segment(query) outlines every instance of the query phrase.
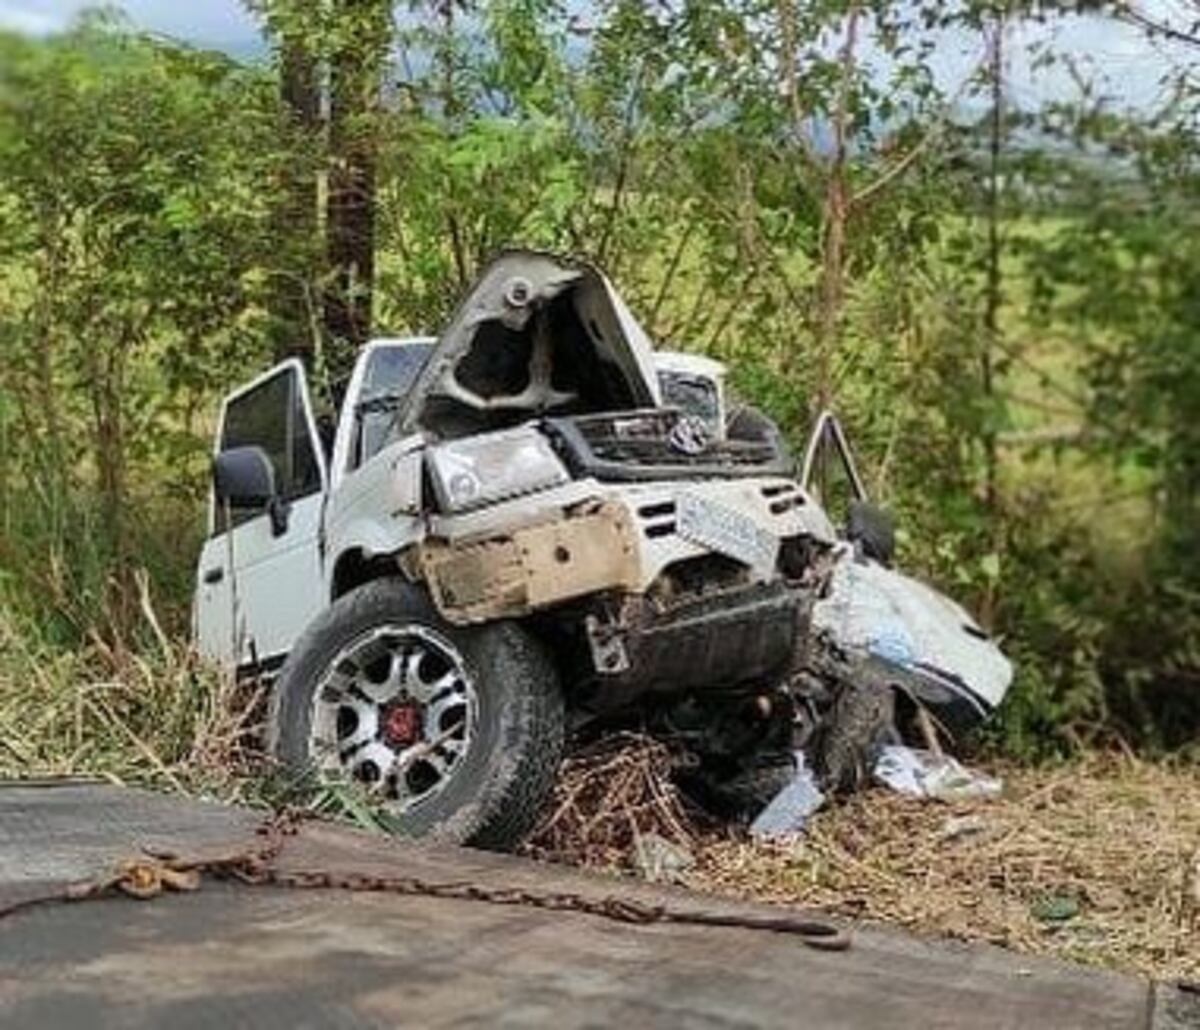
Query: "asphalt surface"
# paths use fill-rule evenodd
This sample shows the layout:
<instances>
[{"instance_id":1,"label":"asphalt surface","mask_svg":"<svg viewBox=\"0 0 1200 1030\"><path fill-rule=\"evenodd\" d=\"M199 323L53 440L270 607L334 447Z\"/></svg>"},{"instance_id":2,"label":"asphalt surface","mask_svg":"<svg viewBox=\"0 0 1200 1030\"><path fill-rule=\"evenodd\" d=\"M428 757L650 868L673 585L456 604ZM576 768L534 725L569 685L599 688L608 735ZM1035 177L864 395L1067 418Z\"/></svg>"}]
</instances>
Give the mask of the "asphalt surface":
<instances>
[{"instance_id":1,"label":"asphalt surface","mask_svg":"<svg viewBox=\"0 0 1200 1030\"><path fill-rule=\"evenodd\" d=\"M589 915L426 897L206 883L197 891L142 902L121 898L36 906L0 917L0 1027L255 1027L688 1027L1021 1028L1200 1028L1200 997L1132 977L1014 955L995 948L938 943L877 929L857 929L849 952L817 952L784 935L757 930L656 924L636 927ZM0 906L61 890L67 882L99 876L146 844L188 855L215 854L253 842L262 814L106 785L0 786ZM306 824L284 850L283 867L368 875L381 873L603 896L751 914L778 911L469 850L420 846L322 824Z\"/></svg>"}]
</instances>

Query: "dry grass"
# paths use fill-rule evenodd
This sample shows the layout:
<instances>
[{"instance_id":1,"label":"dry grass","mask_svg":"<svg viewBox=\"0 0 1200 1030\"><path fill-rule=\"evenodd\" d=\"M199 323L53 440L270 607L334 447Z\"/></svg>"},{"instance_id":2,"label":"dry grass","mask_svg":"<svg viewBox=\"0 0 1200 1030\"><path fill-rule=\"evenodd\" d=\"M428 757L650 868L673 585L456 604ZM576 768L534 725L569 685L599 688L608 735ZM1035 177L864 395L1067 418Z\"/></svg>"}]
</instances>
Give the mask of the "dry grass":
<instances>
[{"instance_id":1,"label":"dry grass","mask_svg":"<svg viewBox=\"0 0 1200 1030\"><path fill-rule=\"evenodd\" d=\"M528 848L533 855L595 867L630 871L638 835L655 834L691 850L696 862L683 881L700 890L820 908L847 916L899 925L921 933L994 943L1017 950L1141 972L1164 979L1200 979L1200 768L1095 757L1050 770L1000 769L1007 787L999 800L952 804L907 799L877 788L817 813L803 836L788 844L758 845L741 834L702 825L670 782L671 756L660 744L629 734L589 747L566 762L553 806Z\"/></svg>"},{"instance_id":2,"label":"dry grass","mask_svg":"<svg viewBox=\"0 0 1200 1030\"><path fill-rule=\"evenodd\" d=\"M701 890L793 903L900 925L925 933L994 942L1019 951L1047 954L1169 978L1200 979L1200 767L1093 758L1052 770L1004 769L1006 793L997 801L951 805L914 801L876 789L816 814L804 836L787 845L764 846L706 822L672 784L673 755L662 745L638 735L616 734L577 752L565 763L553 803L525 851L538 857L615 870L632 870L638 839L654 834L695 856L685 882ZM149 644L137 649L113 646L98 638L74 653L41 643L0 608L0 776L81 773L240 800L260 798L263 785L244 746L259 708L254 697L205 666L162 634L144 597Z\"/></svg>"},{"instance_id":3,"label":"dry grass","mask_svg":"<svg viewBox=\"0 0 1200 1030\"><path fill-rule=\"evenodd\" d=\"M136 648L92 633L85 645L70 651L42 639L0 605L0 778L41 776L88 775L116 782L146 784L193 794L209 794L236 801L254 796L258 788L251 774L257 756L248 745L256 736L262 706L256 692L201 662L187 645L169 640L159 626L147 593L143 592L141 645Z\"/></svg>"},{"instance_id":4,"label":"dry grass","mask_svg":"<svg viewBox=\"0 0 1200 1030\"><path fill-rule=\"evenodd\" d=\"M898 924L923 932L996 943L1016 950L1129 969L1164 978L1200 978L1200 770L1128 761L1091 759L1050 771L1004 770L1007 786L1002 800L959 805L913 801L876 789L816 815L804 837L789 846L764 847L742 842L716 842L703 849L693 883L702 889L815 906L849 915Z\"/></svg>"}]
</instances>

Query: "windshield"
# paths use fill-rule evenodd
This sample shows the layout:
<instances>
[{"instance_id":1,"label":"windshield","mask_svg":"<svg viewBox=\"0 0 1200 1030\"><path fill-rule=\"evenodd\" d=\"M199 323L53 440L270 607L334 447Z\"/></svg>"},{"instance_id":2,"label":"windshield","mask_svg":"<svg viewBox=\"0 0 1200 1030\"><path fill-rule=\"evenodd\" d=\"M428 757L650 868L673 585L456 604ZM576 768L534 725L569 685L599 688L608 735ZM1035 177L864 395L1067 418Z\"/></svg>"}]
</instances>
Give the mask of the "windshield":
<instances>
[{"instance_id":1,"label":"windshield","mask_svg":"<svg viewBox=\"0 0 1200 1030\"><path fill-rule=\"evenodd\" d=\"M664 405L677 407L686 414L694 416L702 420L716 435L720 435L720 399L716 384L704 376L672 371L659 371L658 376Z\"/></svg>"},{"instance_id":2,"label":"windshield","mask_svg":"<svg viewBox=\"0 0 1200 1030\"><path fill-rule=\"evenodd\" d=\"M369 356L364 371L363 385L359 396L356 436L351 455L351 467L358 467L382 449L394 420L396 404L408 394L436 345L432 342L410 342L391 346L376 347Z\"/></svg>"}]
</instances>

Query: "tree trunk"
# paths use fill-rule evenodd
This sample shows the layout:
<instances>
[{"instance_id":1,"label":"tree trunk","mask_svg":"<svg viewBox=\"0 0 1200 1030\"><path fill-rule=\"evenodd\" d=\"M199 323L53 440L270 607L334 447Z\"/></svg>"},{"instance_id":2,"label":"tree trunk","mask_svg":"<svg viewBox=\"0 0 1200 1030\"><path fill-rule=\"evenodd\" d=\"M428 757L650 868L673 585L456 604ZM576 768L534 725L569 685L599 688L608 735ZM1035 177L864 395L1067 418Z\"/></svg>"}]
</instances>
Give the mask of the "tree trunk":
<instances>
[{"instance_id":1,"label":"tree trunk","mask_svg":"<svg viewBox=\"0 0 1200 1030\"><path fill-rule=\"evenodd\" d=\"M435 59L440 65L442 110L444 119L453 134L458 132L458 120L461 110L457 89L455 70L455 0L435 0L434 7L441 24L442 37L439 45L435 47ZM455 204L451 202L447 207L447 228L459 291L465 290L469 284L473 269L469 267L468 250L462 225Z\"/></svg>"},{"instance_id":2,"label":"tree trunk","mask_svg":"<svg viewBox=\"0 0 1200 1030\"><path fill-rule=\"evenodd\" d=\"M327 206L327 248L331 282L324 301L324 325L332 348L331 365L336 370L346 370L356 349L366 342L371 333L374 268L374 214L376 179L376 132L384 63L391 34L391 4L380 0L336 0L337 45L330 59L330 165Z\"/></svg>"},{"instance_id":3,"label":"tree trunk","mask_svg":"<svg viewBox=\"0 0 1200 1030\"><path fill-rule=\"evenodd\" d=\"M998 439L994 413L995 387L994 351L1000 335L999 316L1002 300L1002 286L1000 220L1001 161L1004 139L1003 43L1005 20L1003 12L998 10L993 26L989 50L989 74L992 100L989 124L989 156L987 202L988 225L983 339L980 360L980 387L984 402L985 420L981 434L984 464L983 498L993 553L998 553L1000 545L998 526ZM996 602L996 583L989 579L982 598L979 612L981 624L989 630L994 622Z\"/></svg>"},{"instance_id":4,"label":"tree trunk","mask_svg":"<svg viewBox=\"0 0 1200 1030\"><path fill-rule=\"evenodd\" d=\"M318 232L318 192L313 150L320 133L320 95L317 60L308 42L300 32L281 40L281 103L288 123L286 136L288 143L279 169L274 235L284 259L275 273L270 300L272 352L276 361L296 355L311 366L317 343L310 329L311 313L312 248Z\"/></svg>"},{"instance_id":5,"label":"tree trunk","mask_svg":"<svg viewBox=\"0 0 1200 1030\"><path fill-rule=\"evenodd\" d=\"M994 346L999 337L999 313L1002 300L1001 272L1000 205L1001 158L1003 143L1003 16L999 16L994 26L990 50L990 70L992 101L989 131L988 224L987 276L984 318L984 338L981 356L981 386L986 401L990 403L994 395ZM990 511L995 508L997 489L997 444L996 429L990 419L983 432L985 464L985 501Z\"/></svg>"},{"instance_id":6,"label":"tree trunk","mask_svg":"<svg viewBox=\"0 0 1200 1030\"><path fill-rule=\"evenodd\" d=\"M818 295L819 309L817 359L816 412L828 407L833 403L833 356L840 336L845 288L845 256L847 225L850 212L850 198L847 174L850 92L853 86L858 25L862 9L856 4L851 7L847 15L845 35L841 53L841 76L834 119L834 147L828 170L823 214L821 268Z\"/></svg>"}]
</instances>

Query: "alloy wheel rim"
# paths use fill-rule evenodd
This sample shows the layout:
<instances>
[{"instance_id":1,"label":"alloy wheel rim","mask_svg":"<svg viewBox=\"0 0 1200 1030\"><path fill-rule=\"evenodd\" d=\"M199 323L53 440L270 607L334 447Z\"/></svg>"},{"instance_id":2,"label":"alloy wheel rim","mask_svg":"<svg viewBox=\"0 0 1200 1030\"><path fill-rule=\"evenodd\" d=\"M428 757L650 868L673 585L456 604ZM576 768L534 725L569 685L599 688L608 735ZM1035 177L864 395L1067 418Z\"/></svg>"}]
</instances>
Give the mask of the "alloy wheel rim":
<instances>
[{"instance_id":1,"label":"alloy wheel rim","mask_svg":"<svg viewBox=\"0 0 1200 1030\"><path fill-rule=\"evenodd\" d=\"M461 653L447 638L423 626L391 623L365 632L343 647L328 666L314 693L309 751L323 780L358 783L394 813L406 812L442 792L461 768L472 743L478 718L477 693Z\"/></svg>"}]
</instances>

